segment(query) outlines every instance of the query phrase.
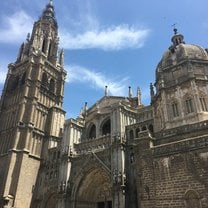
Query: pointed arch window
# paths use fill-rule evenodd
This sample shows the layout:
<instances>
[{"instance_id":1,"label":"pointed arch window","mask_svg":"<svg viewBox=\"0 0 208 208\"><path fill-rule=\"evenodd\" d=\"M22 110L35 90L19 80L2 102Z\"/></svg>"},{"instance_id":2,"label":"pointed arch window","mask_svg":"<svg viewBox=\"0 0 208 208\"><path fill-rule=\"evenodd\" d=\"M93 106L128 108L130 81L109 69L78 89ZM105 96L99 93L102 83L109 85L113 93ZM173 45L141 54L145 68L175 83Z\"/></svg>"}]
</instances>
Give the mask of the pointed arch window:
<instances>
[{"instance_id":1,"label":"pointed arch window","mask_svg":"<svg viewBox=\"0 0 208 208\"><path fill-rule=\"evenodd\" d=\"M41 82L42 86L47 88L48 86L48 78L46 73L44 72L42 76L42 78Z\"/></svg>"},{"instance_id":2,"label":"pointed arch window","mask_svg":"<svg viewBox=\"0 0 208 208\"><path fill-rule=\"evenodd\" d=\"M91 139L96 138L96 128L95 124L91 124L89 131L88 138Z\"/></svg>"},{"instance_id":3,"label":"pointed arch window","mask_svg":"<svg viewBox=\"0 0 208 208\"><path fill-rule=\"evenodd\" d=\"M49 90L54 93L55 91L55 83L54 79L51 79L50 82L49 86Z\"/></svg>"},{"instance_id":4,"label":"pointed arch window","mask_svg":"<svg viewBox=\"0 0 208 208\"><path fill-rule=\"evenodd\" d=\"M202 96L199 98L200 102L202 111L208 111L206 99Z\"/></svg>"},{"instance_id":5,"label":"pointed arch window","mask_svg":"<svg viewBox=\"0 0 208 208\"><path fill-rule=\"evenodd\" d=\"M194 112L193 103L193 102L192 98L188 97L185 101L186 113L188 114Z\"/></svg>"},{"instance_id":6,"label":"pointed arch window","mask_svg":"<svg viewBox=\"0 0 208 208\"><path fill-rule=\"evenodd\" d=\"M110 118L108 119L103 123L102 128L102 135L106 135L111 133L111 122Z\"/></svg>"},{"instance_id":7,"label":"pointed arch window","mask_svg":"<svg viewBox=\"0 0 208 208\"><path fill-rule=\"evenodd\" d=\"M178 103L177 102L173 102L171 106L172 106L172 113L173 117L178 117L179 116L179 112Z\"/></svg>"},{"instance_id":8,"label":"pointed arch window","mask_svg":"<svg viewBox=\"0 0 208 208\"><path fill-rule=\"evenodd\" d=\"M52 45L51 43L49 44L48 57L52 56L51 55Z\"/></svg>"},{"instance_id":9,"label":"pointed arch window","mask_svg":"<svg viewBox=\"0 0 208 208\"><path fill-rule=\"evenodd\" d=\"M24 72L24 74L22 76L21 81L21 85L24 85L25 83L26 76L26 72Z\"/></svg>"},{"instance_id":10,"label":"pointed arch window","mask_svg":"<svg viewBox=\"0 0 208 208\"><path fill-rule=\"evenodd\" d=\"M42 45L42 52L45 53L46 53L46 39L44 37Z\"/></svg>"}]
</instances>

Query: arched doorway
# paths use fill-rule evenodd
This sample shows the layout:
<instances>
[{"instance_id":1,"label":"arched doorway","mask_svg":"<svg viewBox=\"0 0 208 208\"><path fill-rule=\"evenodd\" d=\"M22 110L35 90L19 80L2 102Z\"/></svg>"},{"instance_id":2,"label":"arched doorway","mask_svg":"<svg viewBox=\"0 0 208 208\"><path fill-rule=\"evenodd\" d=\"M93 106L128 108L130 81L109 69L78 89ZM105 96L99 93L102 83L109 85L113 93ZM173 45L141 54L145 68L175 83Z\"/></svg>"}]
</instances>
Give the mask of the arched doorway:
<instances>
[{"instance_id":1,"label":"arched doorway","mask_svg":"<svg viewBox=\"0 0 208 208\"><path fill-rule=\"evenodd\" d=\"M110 175L104 170L100 168L96 168L98 169L91 170L87 175L86 174L80 182L76 192L75 195L75 208L112 208L112 195L110 179Z\"/></svg>"}]
</instances>

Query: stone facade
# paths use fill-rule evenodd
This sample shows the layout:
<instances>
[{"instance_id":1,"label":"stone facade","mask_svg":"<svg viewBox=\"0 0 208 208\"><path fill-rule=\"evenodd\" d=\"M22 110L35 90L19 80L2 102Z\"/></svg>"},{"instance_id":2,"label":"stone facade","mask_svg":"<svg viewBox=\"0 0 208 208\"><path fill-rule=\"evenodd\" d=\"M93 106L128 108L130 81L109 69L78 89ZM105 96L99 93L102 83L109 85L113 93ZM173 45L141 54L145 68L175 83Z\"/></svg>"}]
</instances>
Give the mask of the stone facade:
<instances>
[{"instance_id":1,"label":"stone facade","mask_svg":"<svg viewBox=\"0 0 208 208\"><path fill-rule=\"evenodd\" d=\"M199 46L185 44L183 36L174 29L174 34L171 40L172 44L164 54L156 69L156 83L150 85L151 104L145 107L141 101L141 93L138 87L136 96L132 96L131 87L127 97L109 96L107 86L105 90L105 95L88 109L87 102L76 119L65 120L65 113L62 108L64 83L66 73L63 66L64 62L64 52L58 50L58 28L54 13L53 4L51 0L36 23L35 22L32 34L21 47L16 62L10 65L0 103L0 118L1 122L0 131L0 208L164 208L208 208L208 78L208 55L207 50Z\"/></svg>"},{"instance_id":2,"label":"stone facade","mask_svg":"<svg viewBox=\"0 0 208 208\"><path fill-rule=\"evenodd\" d=\"M50 150L57 146L62 136L62 132L64 124L64 117L65 113L62 109L63 97L63 90L66 73L63 67L63 52L60 53L60 59L58 59L58 41L57 24L55 19L53 6L51 1L47 6L39 20L34 25L31 37L29 35L20 48L19 54L15 63L10 64L0 103L0 121L1 119L0 131L0 207L9 208L9 207L22 208L30 207L34 191L36 186L39 169L42 166L41 161L48 157Z\"/></svg>"}]
</instances>

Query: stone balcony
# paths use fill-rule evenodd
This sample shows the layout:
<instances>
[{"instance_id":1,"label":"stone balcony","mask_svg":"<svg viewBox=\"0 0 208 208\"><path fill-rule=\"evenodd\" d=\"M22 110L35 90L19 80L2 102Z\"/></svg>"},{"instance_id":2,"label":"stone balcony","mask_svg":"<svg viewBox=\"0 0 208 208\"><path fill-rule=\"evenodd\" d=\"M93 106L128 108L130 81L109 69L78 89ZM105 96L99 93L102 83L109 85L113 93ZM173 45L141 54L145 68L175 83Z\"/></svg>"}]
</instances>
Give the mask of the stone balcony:
<instances>
[{"instance_id":1,"label":"stone balcony","mask_svg":"<svg viewBox=\"0 0 208 208\"><path fill-rule=\"evenodd\" d=\"M85 140L78 144L74 144L73 156L74 155L88 154L88 153L101 151L109 148L111 144L111 136L110 134L106 134L108 135L101 136L97 138Z\"/></svg>"}]
</instances>

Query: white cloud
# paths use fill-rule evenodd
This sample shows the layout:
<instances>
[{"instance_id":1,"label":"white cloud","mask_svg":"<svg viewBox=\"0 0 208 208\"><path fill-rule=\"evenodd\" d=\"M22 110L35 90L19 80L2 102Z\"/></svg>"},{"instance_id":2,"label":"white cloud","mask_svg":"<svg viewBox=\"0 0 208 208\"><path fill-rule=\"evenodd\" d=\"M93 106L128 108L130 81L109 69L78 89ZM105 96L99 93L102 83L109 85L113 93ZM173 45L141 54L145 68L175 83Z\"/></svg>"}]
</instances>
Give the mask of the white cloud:
<instances>
[{"instance_id":1,"label":"white cloud","mask_svg":"<svg viewBox=\"0 0 208 208\"><path fill-rule=\"evenodd\" d=\"M94 71L80 66L74 65L69 65L67 66L66 66L68 73L67 81L70 82L80 82L88 84L90 84L90 87L96 87L94 88L104 89L105 86L108 86L109 93L113 95L125 95L126 90L128 85L127 84L128 78L118 79L120 80L116 79L110 78L103 74L104 73L96 72Z\"/></svg>"},{"instance_id":2,"label":"white cloud","mask_svg":"<svg viewBox=\"0 0 208 208\"><path fill-rule=\"evenodd\" d=\"M0 42L11 43L18 43L26 38L27 33L30 32L33 25L34 20L26 13L22 10L15 13L11 16L7 16L3 17L3 21L4 25L2 27L1 25L0 34Z\"/></svg>"},{"instance_id":3,"label":"white cloud","mask_svg":"<svg viewBox=\"0 0 208 208\"><path fill-rule=\"evenodd\" d=\"M0 84L4 84L6 76L6 72L2 71L0 71Z\"/></svg>"},{"instance_id":4,"label":"white cloud","mask_svg":"<svg viewBox=\"0 0 208 208\"><path fill-rule=\"evenodd\" d=\"M106 50L118 50L128 48L139 48L143 46L146 39L149 33L149 30L143 29L139 29L133 26L131 27L127 25L121 25L117 26L109 27L102 29L97 29L97 28L86 31L81 34L72 34L65 32L66 33L61 33L61 39L60 37L62 47L66 49L87 49L94 48Z\"/></svg>"}]
</instances>

